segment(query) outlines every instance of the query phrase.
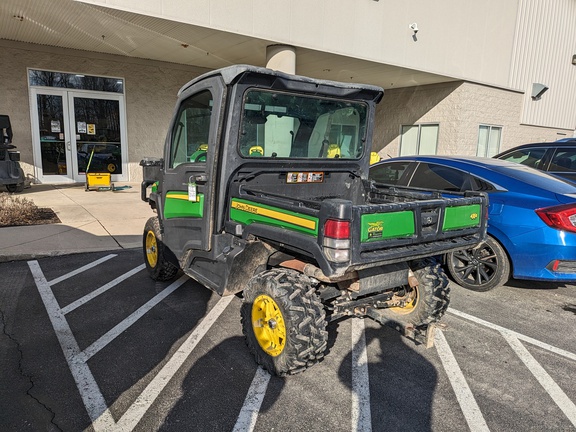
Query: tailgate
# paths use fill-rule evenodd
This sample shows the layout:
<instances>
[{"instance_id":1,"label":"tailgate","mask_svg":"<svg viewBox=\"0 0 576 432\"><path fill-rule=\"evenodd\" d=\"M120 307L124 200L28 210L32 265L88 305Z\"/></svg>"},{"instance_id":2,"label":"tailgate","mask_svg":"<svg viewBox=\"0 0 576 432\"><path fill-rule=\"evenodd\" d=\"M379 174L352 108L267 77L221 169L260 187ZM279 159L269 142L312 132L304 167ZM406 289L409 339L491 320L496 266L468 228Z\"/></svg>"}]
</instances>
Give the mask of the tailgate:
<instances>
[{"instance_id":1,"label":"tailgate","mask_svg":"<svg viewBox=\"0 0 576 432\"><path fill-rule=\"evenodd\" d=\"M377 261L391 262L441 254L475 245L485 238L487 221L486 215L487 207L487 196L479 193L467 193L460 197L448 198L448 197L427 199L415 200L413 195L411 201L353 206L353 220L361 226L355 230L352 239L352 267Z\"/></svg>"}]
</instances>

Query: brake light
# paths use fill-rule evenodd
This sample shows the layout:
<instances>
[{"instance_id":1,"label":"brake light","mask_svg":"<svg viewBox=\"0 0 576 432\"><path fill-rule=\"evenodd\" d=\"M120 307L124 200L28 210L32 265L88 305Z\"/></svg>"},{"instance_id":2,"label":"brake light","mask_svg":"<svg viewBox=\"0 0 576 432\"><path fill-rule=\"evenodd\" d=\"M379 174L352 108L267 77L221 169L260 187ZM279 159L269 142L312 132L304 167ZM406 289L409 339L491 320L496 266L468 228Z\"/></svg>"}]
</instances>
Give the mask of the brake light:
<instances>
[{"instance_id":1,"label":"brake light","mask_svg":"<svg viewBox=\"0 0 576 432\"><path fill-rule=\"evenodd\" d=\"M324 227L323 250L328 260L335 262L346 262L350 260L350 222L342 220L328 219L325 223Z\"/></svg>"},{"instance_id":2,"label":"brake light","mask_svg":"<svg viewBox=\"0 0 576 432\"><path fill-rule=\"evenodd\" d=\"M562 205L539 209L535 210L539 217L550 227L557 229L576 233L576 205L572 204Z\"/></svg>"},{"instance_id":3,"label":"brake light","mask_svg":"<svg viewBox=\"0 0 576 432\"><path fill-rule=\"evenodd\" d=\"M349 239L350 235L350 222L342 220L328 219L325 224L324 229L324 236L336 239Z\"/></svg>"}]
</instances>

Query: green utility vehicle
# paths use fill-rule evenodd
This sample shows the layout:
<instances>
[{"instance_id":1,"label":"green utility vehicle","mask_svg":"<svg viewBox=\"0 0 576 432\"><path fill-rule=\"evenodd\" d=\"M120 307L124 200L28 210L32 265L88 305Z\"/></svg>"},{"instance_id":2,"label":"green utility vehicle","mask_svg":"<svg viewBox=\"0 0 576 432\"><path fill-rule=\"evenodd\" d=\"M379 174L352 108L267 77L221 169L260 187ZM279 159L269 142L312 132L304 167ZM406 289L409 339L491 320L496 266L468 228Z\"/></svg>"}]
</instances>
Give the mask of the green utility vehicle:
<instances>
[{"instance_id":1,"label":"green utility vehicle","mask_svg":"<svg viewBox=\"0 0 576 432\"><path fill-rule=\"evenodd\" d=\"M447 197L438 192L386 187L367 180L376 104L383 98L381 87L318 80L240 64L211 72L192 80L181 89L162 158L143 158L142 199L148 202L158 215L149 219L144 229L143 244L146 266L153 280L170 280L180 270L222 296L243 292L241 319L247 345L259 364L278 376L299 372L321 360L327 349L327 323L349 316L368 317L395 328L419 343L431 343L434 325L446 311L449 299L448 282L435 256L476 245L485 238L487 203L485 195L476 193L454 193Z\"/></svg>"}]
</instances>

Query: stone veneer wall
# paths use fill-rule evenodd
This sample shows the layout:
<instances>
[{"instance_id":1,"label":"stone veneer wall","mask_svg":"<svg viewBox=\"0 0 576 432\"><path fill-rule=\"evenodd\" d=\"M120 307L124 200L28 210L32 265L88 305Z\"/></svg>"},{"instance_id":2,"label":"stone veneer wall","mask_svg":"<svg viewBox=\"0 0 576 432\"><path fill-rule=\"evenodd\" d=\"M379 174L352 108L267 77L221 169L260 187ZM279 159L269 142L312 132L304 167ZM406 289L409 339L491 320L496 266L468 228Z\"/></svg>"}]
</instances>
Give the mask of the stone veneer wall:
<instances>
[{"instance_id":1,"label":"stone veneer wall","mask_svg":"<svg viewBox=\"0 0 576 432\"><path fill-rule=\"evenodd\" d=\"M553 141L560 138L573 135L574 131L561 129L537 127L519 124L523 97L522 93L466 82L458 81L424 86L387 90L376 114L376 128L373 143L373 150L378 152L382 158L399 156L399 151L401 126L422 123L439 123L439 131L437 155L476 155L479 124L502 126L502 134L500 151L528 142Z\"/></svg>"},{"instance_id":2,"label":"stone veneer wall","mask_svg":"<svg viewBox=\"0 0 576 432\"><path fill-rule=\"evenodd\" d=\"M127 125L129 181L140 181L142 177L139 162L143 156L161 156L168 125L173 112L178 90L188 81L205 72L206 69L182 65L88 52L48 47L0 40L0 113L10 115L14 137L13 142L21 153L21 164L27 175L34 175L29 95L27 77L27 68L31 68L82 74L118 77L125 79L125 96Z\"/></svg>"}]
</instances>

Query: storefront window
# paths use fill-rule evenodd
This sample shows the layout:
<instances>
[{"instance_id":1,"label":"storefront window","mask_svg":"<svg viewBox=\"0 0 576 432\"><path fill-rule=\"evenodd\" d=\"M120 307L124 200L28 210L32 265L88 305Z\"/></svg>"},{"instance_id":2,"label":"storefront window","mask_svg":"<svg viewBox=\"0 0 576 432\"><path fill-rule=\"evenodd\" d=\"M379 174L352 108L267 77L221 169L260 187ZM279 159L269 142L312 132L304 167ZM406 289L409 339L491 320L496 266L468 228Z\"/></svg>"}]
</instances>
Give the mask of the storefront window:
<instances>
[{"instance_id":1,"label":"storefront window","mask_svg":"<svg viewBox=\"0 0 576 432\"><path fill-rule=\"evenodd\" d=\"M108 92L124 94L124 80L119 78L114 78L93 76L78 74L73 74L58 72L35 70L29 70L29 82L31 86L53 87Z\"/></svg>"}]
</instances>

